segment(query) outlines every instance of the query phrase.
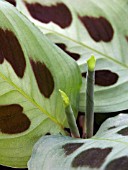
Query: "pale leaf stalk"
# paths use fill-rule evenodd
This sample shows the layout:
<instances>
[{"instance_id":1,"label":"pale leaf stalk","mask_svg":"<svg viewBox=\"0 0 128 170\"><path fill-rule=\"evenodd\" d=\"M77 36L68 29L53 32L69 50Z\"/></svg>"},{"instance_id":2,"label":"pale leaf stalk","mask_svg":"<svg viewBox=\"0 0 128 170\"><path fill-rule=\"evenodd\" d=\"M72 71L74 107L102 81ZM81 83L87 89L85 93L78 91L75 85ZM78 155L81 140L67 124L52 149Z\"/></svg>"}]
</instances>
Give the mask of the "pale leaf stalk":
<instances>
[{"instance_id":1,"label":"pale leaf stalk","mask_svg":"<svg viewBox=\"0 0 128 170\"><path fill-rule=\"evenodd\" d=\"M86 94L86 104L85 117L84 128L84 132L86 132L86 136L87 138L91 138L93 136L94 120L94 89L95 73L95 65L96 61L94 57L95 56L91 56L91 57L87 62L88 67L87 78Z\"/></svg>"},{"instance_id":2,"label":"pale leaf stalk","mask_svg":"<svg viewBox=\"0 0 128 170\"><path fill-rule=\"evenodd\" d=\"M68 97L63 91L59 90L65 106L65 110L66 116L68 123L71 133L72 137L76 138L80 138L80 136L79 131L77 126L76 121L73 110L72 108Z\"/></svg>"}]
</instances>

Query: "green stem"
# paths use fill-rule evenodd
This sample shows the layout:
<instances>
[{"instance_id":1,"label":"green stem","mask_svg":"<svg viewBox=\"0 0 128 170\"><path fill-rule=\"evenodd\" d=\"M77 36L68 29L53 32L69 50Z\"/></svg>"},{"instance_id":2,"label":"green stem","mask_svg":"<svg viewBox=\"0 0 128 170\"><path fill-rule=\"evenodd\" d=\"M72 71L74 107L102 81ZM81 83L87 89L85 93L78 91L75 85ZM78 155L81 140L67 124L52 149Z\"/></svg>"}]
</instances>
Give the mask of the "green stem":
<instances>
[{"instance_id":1,"label":"green stem","mask_svg":"<svg viewBox=\"0 0 128 170\"><path fill-rule=\"evenodd\" d=\"M95 72L95 65L96 61L94 57L95 56L91 56L91 57L87 62L88 67L87 78L86 96L86 108L85 113L84 128L84 133L86 133L86 137L89 138L91 138L93 135L94 118L94 88Z\"/></svg>"},{"instance_id":2,"label":"green stem","mask_svg":"<svg viewBox=\"0 0 128 170\"><path fill-rule=\"evenodd\" d=\"M72 136L72 137L76 138L80 138L79 130L78 129L75 118L71 105L70 105L66 107L65 110L67 119L70 129Z\"/></svg>"},{"instance_id":3,"label":"green stem","mask_svg":"<svg viewBox=\"0 0 128 170\"><path fill-rule=\"evenodd\" d=\"M86 130L86 134L87 138L91 138L93 135L94 118L94 76L95 72L89 71L88 70L87 81L86 98L86 113L85 120Z\"/></svg>"},{"instance_id":4,"label":"green stem","mask_svg":"<svg viewBox=\"0 0 128 170\"><path fill-rule=\"evenodd\" d=\"M80 138L79 130L78 129L75 118L73 111L71 106L70 101L67 95L63 91L59 90L60 93L63 100L63 104L64 102L66 116L68 123L71 133L72 137L79 138Z\"/></svg>"}]
</instances>

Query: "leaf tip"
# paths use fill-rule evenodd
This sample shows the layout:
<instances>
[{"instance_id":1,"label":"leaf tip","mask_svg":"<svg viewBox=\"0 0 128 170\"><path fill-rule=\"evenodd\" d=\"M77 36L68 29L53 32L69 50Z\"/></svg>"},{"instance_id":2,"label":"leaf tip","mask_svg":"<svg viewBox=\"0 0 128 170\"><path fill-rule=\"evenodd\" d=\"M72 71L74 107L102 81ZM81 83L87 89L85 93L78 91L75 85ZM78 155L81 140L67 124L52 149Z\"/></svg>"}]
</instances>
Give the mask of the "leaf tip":
<instances>
[{"instance_id":1,"label":"leaf tip","mask_svg":"<svg viewBox=\"0 0 128 170\"><path fill-rule=\"evenodd\" d=\"M66 95L66 93L59 89L59 91L63 100L63 102L65 106L66 107L70 105L69 97Z\"/></svg>"},{"instance_id":2,"label":"leaf tip","mask_svg":"<svg viewBox=\"0 0 128 170\"><path fill-rule=\"evenodd\" d=\"M94 71L96 63L96 58L92 55L87 61L87 63L89 71Z\"/></svg>"}]
</instances>

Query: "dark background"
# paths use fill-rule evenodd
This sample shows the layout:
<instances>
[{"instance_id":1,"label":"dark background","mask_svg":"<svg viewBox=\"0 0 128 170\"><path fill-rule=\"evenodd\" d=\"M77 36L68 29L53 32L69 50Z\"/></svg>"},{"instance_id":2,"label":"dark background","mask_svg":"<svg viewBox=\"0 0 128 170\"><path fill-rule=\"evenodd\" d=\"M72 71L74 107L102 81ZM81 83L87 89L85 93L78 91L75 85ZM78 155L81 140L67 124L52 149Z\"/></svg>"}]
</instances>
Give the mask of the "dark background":
<instances>
[{"instance_id":1,"label":"dark background","mask_svg":"<svg viewBox=\"0 0 128 170\"><path fill-rule=\"evenodd\" d=\"M23 169L11 168L3 166L0 166L0 170L26 170L28 169Z\"/></svg>"}]
</instances>

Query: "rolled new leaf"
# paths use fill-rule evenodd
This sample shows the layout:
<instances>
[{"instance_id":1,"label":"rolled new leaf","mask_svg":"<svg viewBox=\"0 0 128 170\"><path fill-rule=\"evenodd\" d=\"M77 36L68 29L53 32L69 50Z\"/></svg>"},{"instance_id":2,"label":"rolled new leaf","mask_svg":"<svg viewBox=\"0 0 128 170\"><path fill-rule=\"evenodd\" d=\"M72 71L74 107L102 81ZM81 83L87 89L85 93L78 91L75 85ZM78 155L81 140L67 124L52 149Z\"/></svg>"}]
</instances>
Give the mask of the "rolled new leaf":
<instances>
[{"instance_id":1,"label":"rolled new leaf","mask_svg":"<svg viewBox=\"0 0 128 170\"><path fill-rule=\"evenodd\" d=\"M72 137L76 138L80 138L79 130L78 129L75 118L72 108L70 102L69 97L66 95L67 94L62 91L60 89L59 91L63 100L63 102L65 106L65 111L68 123L72 136Z\"/></svg>"},{"instance_id":2,"label":"rolled new leaf","mask_svg":"<svg viewBox=\"0 0 128 170\"><path fill-rule=\"evenodd\" d=\"M87 81L86 96L86 108L85 115L84 132L86 132L86 136L87 138L91 138L93 136L93 132L94 118L94 84L95 68L96 60L94 56L91 56L87 62L88 69L87 76Z\"/></svg>"}]
</instances>

